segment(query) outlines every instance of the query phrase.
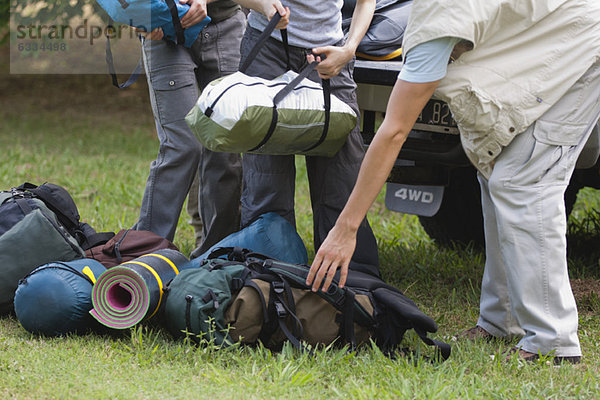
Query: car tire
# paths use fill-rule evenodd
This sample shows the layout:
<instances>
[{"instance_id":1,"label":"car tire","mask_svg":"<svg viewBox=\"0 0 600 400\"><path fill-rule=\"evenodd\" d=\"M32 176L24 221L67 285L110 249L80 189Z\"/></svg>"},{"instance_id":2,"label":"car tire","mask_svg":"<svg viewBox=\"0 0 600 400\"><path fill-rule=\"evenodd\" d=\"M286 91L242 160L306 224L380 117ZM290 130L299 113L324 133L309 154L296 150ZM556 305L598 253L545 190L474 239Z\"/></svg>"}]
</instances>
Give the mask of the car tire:
<instances>
[{"instance_id":1,"label":"car tire","mask_svg":"<svg viewBox=\"0 0 600 400\"><path fill-rule=\"evenodd\" d=\"M485 245L480 189L475 168L468 168L459 168L452 171L450 177L450 185L445 188L444 196L439 211L432 217L419 216L419 220L425 231L439 246L466 246L470 244L479 249L483 249ZM578 190L584 186L573 178L564 195L566 215L570 215L576 201Z\"/></svg>"}]
</instances>

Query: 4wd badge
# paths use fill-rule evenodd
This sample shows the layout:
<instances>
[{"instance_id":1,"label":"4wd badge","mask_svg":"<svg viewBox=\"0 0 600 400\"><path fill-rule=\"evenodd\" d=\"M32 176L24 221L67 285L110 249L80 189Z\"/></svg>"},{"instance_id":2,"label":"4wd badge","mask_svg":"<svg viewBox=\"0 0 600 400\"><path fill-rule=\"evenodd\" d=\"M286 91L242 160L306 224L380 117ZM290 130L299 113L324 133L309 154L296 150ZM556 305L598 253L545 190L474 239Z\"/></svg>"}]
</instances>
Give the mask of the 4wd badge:
<instances>
[{"instance_id":1,"label":"4wd badge","mask_svg":"<svg viewBox=\"0 0 600 400\"><path fill-rule=\"evenodd\" d=\"M444 191L444 186L421 186L392 183L387 183L386 191L385 204L388 209L394 211L425 216L432 216L436 214L440 207Z\"/></svg>"}]
</instances>

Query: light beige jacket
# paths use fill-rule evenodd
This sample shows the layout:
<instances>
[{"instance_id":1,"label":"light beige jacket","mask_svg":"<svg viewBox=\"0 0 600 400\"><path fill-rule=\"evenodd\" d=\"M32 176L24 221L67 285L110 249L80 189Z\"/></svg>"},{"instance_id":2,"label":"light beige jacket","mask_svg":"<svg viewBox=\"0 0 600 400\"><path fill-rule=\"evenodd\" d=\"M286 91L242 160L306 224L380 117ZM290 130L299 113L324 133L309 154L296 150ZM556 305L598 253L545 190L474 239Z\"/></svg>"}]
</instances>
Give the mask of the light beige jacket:
<instances>
[{"instance_id":1,"label":"light beige jacket","mask_svg":"<svg viewBox=\"0 0 600 400\"><path fill-rule=\"evenodd\" d=\"M562 97L566 92L600 57L600 0L414 0L408 26L404 38L403 50L406 55L415 45L438 38L450 36L464 39L473 45L473 49L464 53L448 67L448 74L440 83L435 96L447 102L459 126L463 146L472 163L488 178L491 173L494 160L505 146L518 134L524 131Z\"/></svg>"}]
</instances>

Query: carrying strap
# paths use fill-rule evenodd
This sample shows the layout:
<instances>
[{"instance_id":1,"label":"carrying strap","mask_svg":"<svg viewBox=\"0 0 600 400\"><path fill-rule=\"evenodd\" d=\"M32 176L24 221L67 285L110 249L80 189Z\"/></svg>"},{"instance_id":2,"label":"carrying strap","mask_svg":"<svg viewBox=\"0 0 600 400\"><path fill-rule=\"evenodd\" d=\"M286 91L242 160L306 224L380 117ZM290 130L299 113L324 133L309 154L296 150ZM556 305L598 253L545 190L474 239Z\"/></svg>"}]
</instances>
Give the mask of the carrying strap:
<instances>
[{"instance_id":1,"label":"carrying strap","mask_svg":"<svg viewBox=\"0 0 600 400\"><path fill-rule=\"evenodd\" d=\"M174 0L165 0L170 12L174 29L176 35L177 43L182 45L185 43L185 39L183 27L182 27L177 8Z\"/></svg>"},{"instance_id":2,"label":"carrying strap","mask_svg":"<svg viewBox=\"0 0 600 400\"><path fill-rule=\"evenodd\" d=\"M110 17L106 31L106 53L105 57L108 68L109 74L112 80L112 84L119 89L123 89L128 87L132 85L138 78L141 73L143 66L142 58L140 58L137 65L129 77L125 82L120 84L117 77L115 70L113 57L110 44L110 36L114 33L113 21Z\"/></svg>"},{"instance_id":3,"label":"carrying strap","mask_svg":"<svg viewBox=\"0 0 600 400\"><path fill-rule=\"evenodd\" d=\"M18 285L26 283L27 279L28 278L36 273L40 272L47 269L56 269L63 270L74 273L87 281L92 285L94 285L94 283L90 277L67 264L62 262L54 262L51 264L49 264L34 270L18 281Z\"/></svg>"},{"instance_id":4,"label":"carrying strap","mask_svg":"<svg viewBox=\"0 0 600 400\"><path fill-rule=\"evenodd\" d=\"M281 19L281 15L277 11L273 16L257 40L255 44L248 54L244 61L239 69L240 72L245 73L249 66L254 60L261 50L266 42L270 37L276 26ZM280 30L287 58L287 70L291 69L287 30L285 29Z\"/></svg>"}]
</instances>

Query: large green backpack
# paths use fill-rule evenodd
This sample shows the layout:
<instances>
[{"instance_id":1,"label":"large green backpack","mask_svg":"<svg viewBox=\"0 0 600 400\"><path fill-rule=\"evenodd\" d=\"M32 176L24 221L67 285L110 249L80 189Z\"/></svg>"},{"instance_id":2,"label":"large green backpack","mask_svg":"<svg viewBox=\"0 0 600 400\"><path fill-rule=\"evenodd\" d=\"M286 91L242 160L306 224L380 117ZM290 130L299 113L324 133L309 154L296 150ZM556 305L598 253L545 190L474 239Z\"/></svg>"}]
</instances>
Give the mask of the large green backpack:
<instances>
[{"instance_id":1,"label":"large green backpack","mask_svg":"<svg viewBox=\"0 0 600 400\"><path fill-rule=\"evenodd\" d=\"M309 345L347 344L353 347L372 340L385 352L398 350L407 330L413 329L425 343L434 347L443 359L449 358L450 348L448 344L430 339L426 334L438 331L435 322L397 289L385 283L378 277L351 270L345 288L339 288L336 278L327 292L312 292L305 282L310 266L286 263L238 248L224 248L216 251L198 267L184 270L169 284L164 316L165 326L177 337L189 337L196 342L201 338L219 345L226 345L238 342L249 344L261 343L277 351L287 340L299 349Z\"/></svg>"}]
</instances>

